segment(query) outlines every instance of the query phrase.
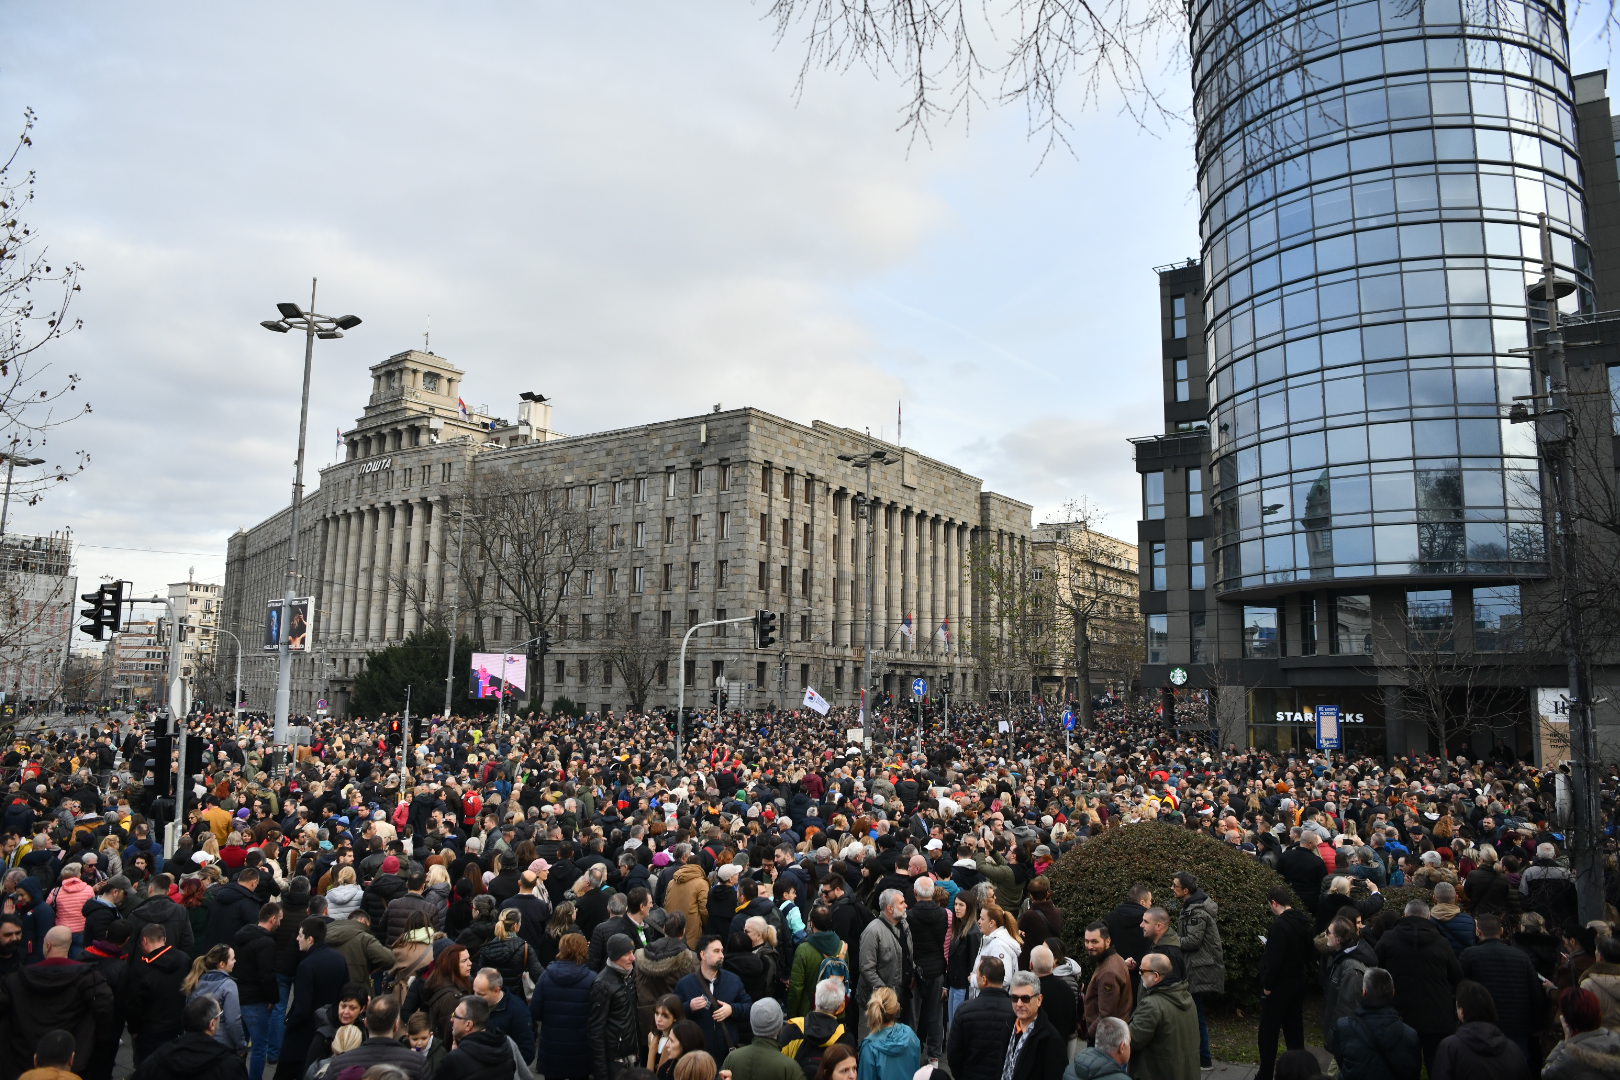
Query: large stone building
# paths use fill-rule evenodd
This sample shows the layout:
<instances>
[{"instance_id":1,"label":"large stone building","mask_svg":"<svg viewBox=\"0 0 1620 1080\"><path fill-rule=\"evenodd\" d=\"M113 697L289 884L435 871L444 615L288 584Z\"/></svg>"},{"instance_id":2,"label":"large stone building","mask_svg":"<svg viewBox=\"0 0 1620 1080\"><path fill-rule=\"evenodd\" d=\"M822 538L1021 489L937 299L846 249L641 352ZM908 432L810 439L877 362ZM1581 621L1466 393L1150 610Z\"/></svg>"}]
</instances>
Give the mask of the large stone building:
<instances>
[{"instance_id":1,"label":"large stone building","mask_svg":"<svg viewBox=\"0 0 1620 1080\"><path fill-rule=\"evenodd\" d=\"M1534 426L1508 422L1508 407L1545 385L1532 365L1526 287L1540 277L1539 214L1547 215L1557 272L1576 286L1567 309L1592 311L1614 253L1615 150L1601 79L1571 80L1562 6L1535 1L1498 7L1327 2L1256 20L1233 14L1249 4L1204 0L1192 8L1202 258L1159 270L1164 432L1134 441L1143 487L1141 546L1147 685L1207 695L1224 739L1285 750L1316 745L1316 718L1336 707L1346 747L1399 754L1436 748L1532 752L1538 688L1563 686L1551 635L1526 630L1547 612L1548 553Z\"/></svg>"},{"instance_id":2,"label":"large stone building","mask_svg":"<svg viewBox=\"0 0 1620 1080\"><path fill-rule=\"evenodd\" d=\"M71 570L72 545L68 535L32 536L11 534L0 538L0 689L11 703L55 701L59 694L73 634L76 579Z\"/></svg>"},{"instance_id":3,"label":"large stone building","mask_svg":"<svg viewBox=\"0 0 1620 1080\"><path fill-rule=\"evenodd\" d=\"M449 618L492 651L517 650L540 628L551 634L551 652L541 667L546 702L564 695L595 710L627 706L626 668L646 664L647 706L674 704L679 680L675 652L688 626L773 609L781 621L777 648L759 652L746 624L698 631L686 658L688 702L706 699L717 678L727 681L733 705L796 704L810 685L833 703L854 703L867 615L865 567L873 567L873 673L882 688L897 692L916 675L951 676L970 693L977 678L969 653L977 612L971 570L972 551L1028 547L1032 507L984 489L978 478L909 450L821 421L806 427L748 407L591 435L563 437L550 429L550 406L537 394L522 394L514 423L463 407L462 371L435 354L411 350L373 366L373 392L357 427L344 434L345 460L327 468L301 508L298 594L313 597L310 650L294 660L293 709L305 714L322 699L341 712L368 653ZM268 603L283 594L290 512L284 510L229 540L223 626L247 640L259 640ZM245 693L254 708L270 707L275 665L263 663L245 675ZM496 550L527 551L564 568L502 567ZM563 553L558 538L577 522L588 541ZM517 538L489 536L504 521ZM874 515L860 516L869 486ZM437 707L442 686L423 696ZM868 524L876 541L868 560Z\"/></svg>"},{"instance_id":4,"label":"large stone building","mask_svg":"<svg viewBox=\"0 0 1620 1080\"><path fill-rule=\"evenodd\" d=\"M1128 695L1138 682L1141 662L1142 638L1138 613L1140 587L1137 545L1094 529L1085 521L1044 522L1034 529L1031 547L1032 574L1038 583L1050 575L1050 589L1039 589L1051 605L1054 643L1051 674L1042 680L1044 696L1075 700L1081 693L1079 673L1082 662L1087 668L1091 696Z\"/></svg>"}]
</instances>

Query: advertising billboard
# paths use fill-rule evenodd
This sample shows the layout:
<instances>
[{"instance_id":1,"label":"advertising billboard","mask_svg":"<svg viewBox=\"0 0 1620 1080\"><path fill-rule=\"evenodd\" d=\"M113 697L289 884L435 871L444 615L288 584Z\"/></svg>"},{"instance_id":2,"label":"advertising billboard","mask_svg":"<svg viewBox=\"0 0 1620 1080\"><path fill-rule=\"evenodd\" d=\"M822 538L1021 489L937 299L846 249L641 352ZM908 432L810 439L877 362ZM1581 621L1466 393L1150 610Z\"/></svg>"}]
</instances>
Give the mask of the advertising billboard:
<instances>
[{"instance_id":1,"label":"advertising billboard","mask_svg":"<svg viewBox=\"0 0 1620 1080\"><path fill-rule=\"evenodd\" d=\"M301 597L293 600L290 610L289 647L291 652L302 652L308 648L309 640L312 597ZM283 614L283 599L269 601L264 628L263 648L269 652L279 648Z\"/></svg>"},{"instance_id":2,"label":"advertising billboard","mask_svg":"<svg viewBox=\"0 0 1620 1080\"><path fill-rule=\"evenodd\" d=\"M512 653L473 653L471 660L471 695L476 698L520 697L526 690L526 658L524 654Z\"/></svg>"}]
</instances>

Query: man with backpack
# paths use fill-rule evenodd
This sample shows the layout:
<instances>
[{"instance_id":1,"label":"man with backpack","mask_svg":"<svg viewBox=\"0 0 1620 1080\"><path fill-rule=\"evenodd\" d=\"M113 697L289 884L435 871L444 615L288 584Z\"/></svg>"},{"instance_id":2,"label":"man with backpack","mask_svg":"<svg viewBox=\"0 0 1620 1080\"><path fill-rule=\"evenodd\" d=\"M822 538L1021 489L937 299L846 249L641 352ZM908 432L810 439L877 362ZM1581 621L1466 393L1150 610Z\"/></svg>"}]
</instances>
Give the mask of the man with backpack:
<instances>
[{"instance_id":1,"label":"man with backpack","mask_svg":"<svg viewBox=\"0 0 1620 1080\"><path fill-rule=\"evenodd\" d=\"M824 904L819 904L811 910L811 932L795 952L790 973L788 1001L789 1016L801 1016L808 1012L813 1003L815 988L828 978L838 978L843 984L847 993L852 980L848 947L833 929L831 909Z\"/></svg>"},{"instance_id":2,"label":"man with backpack","mask_svg":"<svg viewBox=\"0 0 1620 1080\"><path fill-rule=\"evenodd\" d=\"M857 1046L853 1026L845 1023L848 995L843 979L829 978L815 984L813 998L814 1011L785 1023L781 1035L782 1053L796 1061L803 1070L806 1080L814 1080L826 1052L837 1043L842 1042L852 1047Z\"/></svg>"}]
</instances>

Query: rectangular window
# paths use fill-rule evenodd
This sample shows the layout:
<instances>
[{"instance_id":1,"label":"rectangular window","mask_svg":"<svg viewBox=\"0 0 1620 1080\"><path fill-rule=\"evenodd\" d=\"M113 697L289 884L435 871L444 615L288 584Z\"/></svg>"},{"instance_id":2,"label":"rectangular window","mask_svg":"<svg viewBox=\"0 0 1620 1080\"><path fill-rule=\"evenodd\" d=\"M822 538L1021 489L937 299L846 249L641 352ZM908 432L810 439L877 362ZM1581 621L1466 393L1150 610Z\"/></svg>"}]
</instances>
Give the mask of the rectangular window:
<instances>
[{"instance_id":1,"label":"rectangular window","mask_svg":"<svg viewBox=\"0 0 1620 1080\"><path fill-rule=\"evenodd\" d=\"M799 690L803 690L809 687L810 683L810 665L802 662L799 666Z\"/></svg>"},{"instance_id":2,"label":"rectangular window","mask_svg":"<svg viewBox=\"0 0 1620 1080\"><path fill-rule=\"evenodd\" d=\"M644 503L648 501L648 479L645 477L640 477L635 480L635 501L638 503Z\"/></svg>"},{"instance_id":3,"label":"rectangular window","mask_svg":"<svg viewBox=\"0 0 1620 1080\"><path fill-rule=\"evenodd\" d=\"M675 543L675 517L664 517L663 541L666 545Z\"/></svg>"},{"instance_id":4,"label":"rectangular window","mask_svg":"<svg viewBox=\"0 0 1620 1080\"><path fill-rule=\"evenodd\" d=\"M701 576L701 563L696 561L690 562L689 571L688 589L699 589Z\"/></svg>"},{"instance_id":5,"label":"rectangular window","mask_svg":"<svg viewBox=\"0 0 1620 1080\"><path fill-rule=\"evenodd\" d=\"M656 681L659 686L668 686L668 677L669 663L665 660L661 660L656 663L655 670L655 677Z\"/></svg>"},{"instance_id":6,"label":"rectangular window","mask_svg":"<svg viewBox=\"0 0 1620 1080\"><path fill-rule=\"evenodd\" d=\"M1317 656L1318 601L1316 595L1300 595L1296 600L1298 616L1299 642L1298 656Z\"/></svg>"},{"instance_id":7,"label":"rectangular window","mask_svg":"<svg viewBox=\"0 0 1620 1080\"><path fill-rule=\"evenodd\" d=\"M721 511L718 515L719 523L719 539L725 540L730 538L730 531L731 515L729 511Z\"/></svg>"},{"instance_id":8,"label":"rectangular window","mask_svg":"<svg viewBox=\"0 0 1620 1080\"><path fill-rule=\"evenodd\" d=\"M1171 315L1170 338L1185 338L1187 334L1187 312L1188 298L1185 294L1171 297L1170 307Z\"/></svg>"},{"instance_id":9,"label":"rectangular window","mask_svg":"<svg viewBox=\"0 0 1620 1080\"><path fill-rule=\"evenodd\" d=\"M646 523L642 521L637 521L632 525L633 546L638 549L646 547Z\"/></svg>"},{"instance_id":10,"label":"rectangular window","mask_svg":"<svg viewBox=\"0 0 1620 1080\"><path fill-rule=\"evenodd\" d=\"M809 642L811 633L810 626L810 615L807 613L802 613L799 618L799 629L798 640L801 642Z\"/></svg>"},{"instance_id":11,"label":"rectangular window","mask_svg":"<svg viewBox=\"0 0 1620 1080\"><path fill-rule=\"evenodd\" d=\"M700 530L702 514L693 514L690 518L690 525L688 537L688 543L693 544L700 543L702 539Z\"/></svg>"},{"instance_id":12,"label":"rectangular window","mask_svg":"<svg viewBox=\"0 0 1620 1080\"><path fill-rule=\"evenodd\" d=\"M676 471L672 468L668 468L665 474L665 497L673 499L676 495Z\"/></svg>"},{"instance_id":13,"label":"rectangular window","mask_svg":"<svg viewBox=\"0 0 1620 1080\"><path fill-rule=\"evenodd\" d=\"M1190 583L1190 588L1195 591L1200 591L1206 588L1206 545L1203 539L1189 541L1188 552Z\"/></svg>"},{"instance_id":14,"label":"rectangular window","mask_svg":"<svg viewBox=\"0 0 1620 1080\"><path fill-rule=\"evenodd\" d=\"M704 492L705 469L702 466L692 467L692 488L693 494L700 494Z\"/></svg>"},{"instance_id":15,"label":"rectangular window","mask_svg":"<svg viewBox=\"0 0 1620 1080\"><path fill-rule=\"evenodd\" d=\"M1372 629L1371 602L1369 594L1343 594L1330 597L1331 651L1333 655L1372 655Z\"/></svg>"},{"instance_id":16,"label":"rectangular window","mask_svg":"<svg viewBox=\"0 0 1620 1080\"><path fill-rule=\"evenodd\" d=\"M627 488L627 482L623 480L615 480L612 485L612 505L620 505L624 502Z\"/></svg>"},{"instance_id":17,"label":"rectangular window","mask_svg":"<svg viewBox=\"0 0 1620 1080\"><path fill-rule=\"evenodd\" d=\"M756 588L762 592L768 590L768 565L766 561L760 560L757 566L757 579Z\"/></svg>"},{"instance_id":18,"label":"rectangular window","mask_svg":"<svg viewBox=\"0 0 1620 1080\"><path fill-rule=\"evenodd\" d=\"M1157 591L1167 590L1166 543L1162 542L1150 543L1150 589Z\"/></svg>"},{"instance_id":19,"label":"rectangular window","mask_svg":"<svg viewBox=\"0 0 1620 1080\"><path fill-rule=\"evenodd\" d=\"M729 491L731 487L731 465L723 463L719 467L719 490L724 491Z\"/></svg>"},{"instance_id":20,"label":"rectangular window","mask_svg":"<svg viewBox=\"0 0 1620 1080\"><path fill-rule=\"evenodd\" d=\"M772 488L772 471L770 465L766 464L761 467L761 492L767 495L771 494Z\"/></svg>"},{"instance_id":21,"label":"rectangular window","mask_svg":"<svg viewBox=\"0 0 1620 1080\"><path fill-rule=\"evenodd\" d=\"M609 568L607 572L606 582L607 592L610 595L617 595L619 588L619 570L616 568Z\"/></svg>"},{"instance_id":22,"label":"rectangular window","mask_svg":"<svg viewBox=\"0 0 1620 1080\"><path fill-rule=\"evenodd\" d=\"M609 536L610 548L614 550L620 549L623 545L624 541L622 527L618 524L611 524L609 527Z\"/></svg>"},{"instance_id":23,"label":"rectangular window","mask_svg":"<svg viewBox=\"0 0 1620 1080\"><path fill-rule=\"evenodd\" d=\"M1205 512L1203 474L1201 468L1195 466L1186 470L1187 494L1187 512L1189 517L1202 516Z\"/></svg>"},{"instance_id":24,"label":"rectangular window","mask_svg":"<svg viewBox=\"0 0 1620 1080\"><path fill-rule=\"evenodd\" d=\"M1190 662L1194 664L1210 663L1214 658L1208 637L1208 621L1206 612L1191 612L1190 617Z\"/></svg>"},{"instance_id":25,"label":"rectangular window","mask_svg":"<svg viewBox=\"0 0 1620 1080\"><path fill-rule=\"evenodd\" d=\"M808 505L813 501L813 480L807 478L804 482L803 497L804 503Z\"/></svg>"},{"instance_id":26,"label":"rectangular window","mask_svg":"<svg viewBox=\"0 0 1620 1080\"><path fill-rule=\"evenodd\" d=\"M586 569L584 572L584 596L593 596L595 593L595 577L596 573L594 569Z\"/></svg>"},{"instance_id":27,"label":"rectangular window","mask_svg":"<svg viewBox=\"0 0 1620 1080\"><path fill-rule=\"evenodd\" d=\"M672 612L668 610L664 610L659 613L660 620L659 625L660 634L667 638L672 635Z\"/></svg>"},{"instance_id":28,"label":"rectangular window","mask_svg":"<svg viewBox=\"0 0 1620 1080\"><path fill-rule=\"evenodd\" d=\"M561 659L557 659L554 663L554 671L553 682L559 685L563 683L565 679L565 660Z\"/></svg>"},{"instance_id":29,"label":"rectangular window","mask_svg":"<svg viewBox=\"0 0 1620 1080\"><path fill-rule=\"evenodd\" d=\"M832 536L831 551L832 560L835 564L840 561L840 538L839 534L835 532Z\"/></svg>"},{"instance_id":30,"label":"rectangular window","mask_svg":"<svg viewBox=\"0 0 1620 1080\"><path fill-rule=\"evenodd\" d=\"M782 521L781 536L781 543L784 548L789 548L791 545L791 522L785 519Z\"/></svg>"},{"instance_id":31,"label":"rectangular window","mask_svg":"<svg viewBox=\"0 0 1620 1080\"><path fill-rule=\"evenodd\" d=\"M1519 585L1475 588L1473 595L1474 607L1474 649L1479 652L1498 652L1515 651L1523 647L1521 632L1522 612Z\"/></svg>"},{"instance_id":32,"label":"rectangular window","mask_svg":"<svg viewBox=\"0 0 1620 1080\"><path fill-rule=\"evenodd\" d=\"M784 598L791 594L790 568L784 565L780 567L780 580L781 594Z\"/></svg>"},{"instance_id":33,"label":"rectangular window","mask_svg":"<svg viewBox=\"0 0 1620 1080\"><path fill-rule=\"evenodd\" d=\"M673 576L674 568L674 564L670 563L663 564L662 581L662 589L665 591L672 591L674 580Z\"/></svg>"},{"instance_id":34,"label":"rectangular window","mask_svg":"<svg viewBox=\"0 0 1620 1080\"><path fill-rule=\"evenodd\" d=\"M1151 520L1163 519L1165 515L1165 488L1163 471L1145 472L1142 477L1143 493L1144 519Z\"/></svg>"},{"instance_id":35,"label":"rectangular window","mask_svg":"<svg viewBox=\"0 0 1620 1080\"><path fill-rule=\"evenodd\" d=\"M1282 655L1277 607L1245 606L1243 610L1243 655L1247 658L1275 658Z\"/></svg>"},{"instance_id":36,"label":"rectangular window","mask_svg":"<svg viewBox=\"0 0 1620 1080\"><path fill-rule=\"evenodd\" d=\"M598 484L591 484L588 489L587 498L587 508L593 508L597 507L602 495L602 485Z\"/></svg>"},{"instance_id":37,"label":"rectangular window","mask_svg":"<svg viewBox=\"0 0 1620 1080\"><path fill-rule=\"evenodd\" d=\"M579 678L581 685L588 682L590 675L590 662L585 659L581 659L578 664L579 672Z\"/></svg>"},{"instance_id":38,"label":"rectangular window","mask_svg":"<svg viewBox=\"0 0 1620 1080\"><path fill-rule=\"evenodd\" d=\"M729 637L730 626L723 623L728 617L728 611L724 608L718 608L714 617L722 623L715 628L716 637Z\"/></svg>"},{"instance_id":39,"label":"rectangular window","mask_svg":"<svg viewBox=\"0 0 1620 1080\"><path fill-rule=\"evenodd\" d=\"M593 632L592 616L588 614L582 614L580 617L579 634L579 640L584 641L592 640Z\"/></svg>"},{"instance_id":40,"label":"rectangular window","mask_svg":"<svg viewBox=\"0 0 1620 1080\"><path fill-rule=\"evenodd\" d=\"M761 513L759 516L759 540L762 542L768 541L769 537L768 513Z\"/></svg>"},{"instance_id":41,"label":"rectangular window","mask_svg":"<svg viewBox=\"0 0 1620 1080\"><path fill-rule=\"evenodd\" d=\"M722 588L726 587L728 576L729 564L728 560L718 560L716 564L716 588Z\"/></svg>"},{"instance_id":42,"label":"rectangular window","mask_svg":"<svg viewBox=\"0 0 1620 1080\"><path fill-rule=\"evenodd\" d=\"M632 592L639 594L645 592L645 568L639 566L632 569Z\"/></svg>"},{"instance_id":43,"label":"rectangular window","mask_svg":"<svg viewBox=\"0 0 1620 1080\"><path fill-rule=\"evenodd\" d=\"M1173 400L1177 402L1185 402L1190 400L1189 360L1185 358L1178 358L1173 361Z\"/></svg>"},{"instance_id":44,"label":"rectangular window","mask_svg":"<svg viewBox=\"0 0 1620 1080\"><path fill-rule=\"evenodd\" d=\"M1413 650L1440 652L1454 652L1454 613L1452 595L1449 590L1410 590L1407 594L1407 615L1408 647Z\"/></svg>"},{"instance_id":45,"label":"rectangular window","mask_svg":"<svg viewBox=\"0 0 1620 1080\"><path fill-rule=\"evenodd\" d=\"M1168 614L1160 613L1146 615L1146 662L1150 664L1160 664L1168 662L1169 629Z\"/></svg>"},{"instance_id":46,"label":"rectangular window","mask_svg":"<svg viewBox=\"0 0 1620 1080\"><path fill-rule=\"evenodd\" d=\"M800 572L800 590L799 595L804 598L808 598L810 591L810 582L811 580L809 568L803 568Z\"/></svg>"},{"instance_id":47,"label":"rectangular window","mask_svg":"<svg viewBox=\"0 0 1620 1080\"><path fill-rule=\"evenodd\" d=\"M844 670L842 665L838 665L833 668L834 681L833 685L835 690L842 690L844 681Z\"/></svg>"},{"instance_id":48,"label":"rectangular window","mask_svg":"<svg viewBox=\"0 0 1620 1080\"><path fill-rule=\"evenodd\" d=\"M808 522L802 525L802 550L807 551L811 550L812 538L811 526Z\"/></svg>"},{"instance_id":49,"label":"rectangular window","mask_svg":"<svg viewBox=\"0 0 1620 1080\"><path fill-rule=\"evenodd\" d=\"M451 482L453 475L453 462L443 462L441 468L441 482L447 483Z\"/></svg>"},{"instance_id":50,"label":"rectangular window","mask_svg":"<svg viewBox=\"0 0 1620 1080\"><path fill-rule=\"evenodd\" d=\"M755 669L755 686L759 688L765 688L767 679L767 663L763 661L757 661Z\"/></svg>"},{"instance_id":51,"label":"rectangular window","mask_svg":"<svg viewBox=\"0 0 1620 1080\"><path fill-rule=\"evenodd\" d=\"M688 609L687 614L687 630L697 626L700 621L699 609Z\"/></svg>"}]
</instances>

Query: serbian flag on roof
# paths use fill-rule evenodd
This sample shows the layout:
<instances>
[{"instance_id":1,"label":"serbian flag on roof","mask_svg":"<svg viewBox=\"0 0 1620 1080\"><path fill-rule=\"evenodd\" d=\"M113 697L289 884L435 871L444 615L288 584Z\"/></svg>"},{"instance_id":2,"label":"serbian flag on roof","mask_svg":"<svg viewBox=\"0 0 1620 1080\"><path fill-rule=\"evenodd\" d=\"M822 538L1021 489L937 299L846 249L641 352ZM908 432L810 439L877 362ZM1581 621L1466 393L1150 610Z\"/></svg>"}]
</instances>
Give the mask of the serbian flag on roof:
<instances>
[{"instance_id":1,"label":"serbian flag on roof","mask_svg":"<svg viewBox=\"0 0 1620 1080\"><path fill-rule=\"evenodd\" d=\"M904 616L900 626L900 633L905 637L910 638L914 636L913 615L909 613Z\"/></svg>"},{"instance_id":2,"label":"serbian flag on roof","mask_svg":"<svg viewBox=\"0 0 1620 1080\"><path fill-rule=\"evenodd\" d=\"M458 408L462 419L469 419L469 411L465 402L462 398L458 397Z\"/></svg>"}]
</instances>

